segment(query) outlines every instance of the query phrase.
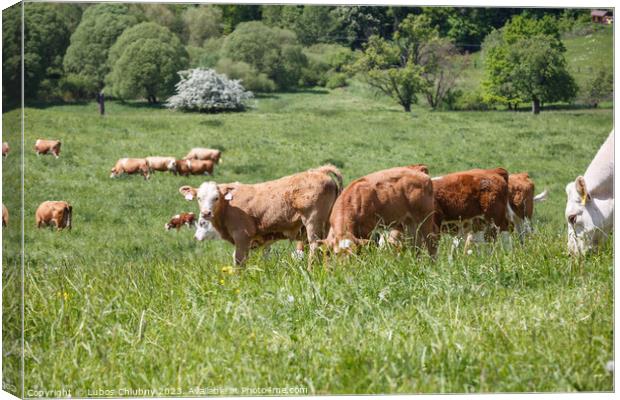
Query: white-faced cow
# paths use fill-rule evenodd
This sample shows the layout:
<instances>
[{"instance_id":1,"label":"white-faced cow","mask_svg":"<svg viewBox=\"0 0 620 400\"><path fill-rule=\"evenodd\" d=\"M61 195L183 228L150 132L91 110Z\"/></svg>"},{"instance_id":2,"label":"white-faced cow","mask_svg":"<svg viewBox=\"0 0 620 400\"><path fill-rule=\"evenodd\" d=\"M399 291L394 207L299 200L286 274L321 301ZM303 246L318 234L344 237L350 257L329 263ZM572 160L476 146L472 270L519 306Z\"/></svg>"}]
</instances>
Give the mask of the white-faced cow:
<instances>
[{"instance_id":1,"label":"white-faced cow","mask_svg":"<svg viewBox=\"0 0 620 400\"><path fill-rule=\"evenodd\" d=\"M570 183L566 186L567 200L565 215L568 226L568 250L573 255L583 255L599 247L605 240L613 228L614 197L613 186L614 162L614 131L612 130L592 161L583 176L578 176L575 181Z\"/></svg>"},{"instance_id":2,"label":"white-faced cow","mask_svg":"<svg viewBox=\"0 0 620 400\"><path fill-rule=\"evenodd\" d=\"M200 216L210 222L222 238L235 245L234 260L236 264L243 264L253 243L261 245L277 240L286 239L297 240L303 228L305 228L312 256L317 245L317 240L322 239L331 209L341 189L342 176L337 168L330 165L321 167L281 178L273 181L255 184L218 184L214 182L205 182L198 188L183 186L178 190L187 200L198 199Z\"/></svg>"},{"instance_id":3,"label":"white-faced cow","mask_svg":"<svg viewBox=\"0 0 620 400\"><path fill-rule=\"evenodd\" d=\"M177 170L176 163L176 158L172 157L150 156L145 158L148 166L151 171L159 171L164 172L169 171L175 174Z\"/></svg>"},{"instance_id":4,"label":"white-faced cow","mask_svg":"<svg viewBox=\"0 0 620 400\"><path fill-rule=\"evenodd\" d=\"M206 160L210 160L215 163L219 164L221 157L221 151L216 149L202 148L192 148L185 158L186 159Z\"/></svg>"},{"instance_id":5,"label":"white-faced cow","mask_svg":"<svg viewBox=\"0 0 620 400\"><path fill-rule=\"evenodd\" d=\"M55 157L55 158L59 158L61 147L61 142L58 140L53 140L37 139L35 143L35 147L34 148L37 155L52 153Z\"/></svg>"},{"instance_id":6,"label":"white-faced cow","mask_svg":"<svg viewBox=\"0 0 620 400\"><path fill-rule=\"evenodd\" d=\"M149 179L150 173L150 169L146 160L141 158L122 158L117 161L115 165L111 170L110 178L114 178L126 174L130 175L133 174L141 174L145 180Z\"/></svg>"}]
</instances>

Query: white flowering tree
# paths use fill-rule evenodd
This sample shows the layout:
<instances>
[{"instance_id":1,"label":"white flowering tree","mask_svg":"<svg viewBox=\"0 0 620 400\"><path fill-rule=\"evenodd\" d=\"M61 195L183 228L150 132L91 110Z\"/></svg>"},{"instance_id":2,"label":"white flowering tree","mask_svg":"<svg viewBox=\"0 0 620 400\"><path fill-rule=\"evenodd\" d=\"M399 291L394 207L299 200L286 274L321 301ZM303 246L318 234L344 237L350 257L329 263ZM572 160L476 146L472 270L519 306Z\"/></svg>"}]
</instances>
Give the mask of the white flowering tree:
<instances>
[{"instance_id":1,"label":"white flowering tree","mask_svg":"<svg viewBox=\"0 0 620 400\"><path fill-rule=\"evenodd\" d=\"M253 97L253 92L245 90L240 81L228 79L225 75L216 73L213 69L204 69L198 68L178 72L181 79L176 85L176 95L169 98L166 104L167 107L175 110L208 112L213 111L240 110L244 109L247 101Z\"/></svg>"}]
</instances>

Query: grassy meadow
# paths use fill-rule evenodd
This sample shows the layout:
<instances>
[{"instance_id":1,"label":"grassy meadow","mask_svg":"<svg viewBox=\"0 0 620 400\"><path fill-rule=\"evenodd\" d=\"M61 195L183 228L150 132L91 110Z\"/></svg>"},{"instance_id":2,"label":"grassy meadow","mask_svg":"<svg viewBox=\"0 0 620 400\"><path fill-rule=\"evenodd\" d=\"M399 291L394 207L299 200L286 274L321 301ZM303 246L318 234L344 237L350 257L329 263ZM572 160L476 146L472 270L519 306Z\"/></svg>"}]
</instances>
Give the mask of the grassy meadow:
<instances>
[{"instance_id":1,"label":"grassy meadow","mask_svg":"<svg viewBox=\"0 0 620 400\"><path fill-rule=\"evenodd\" d=\"M418 106L408 115L386 98L374 97L359 83L349 87L332 91L318 89L259 97L247 113L184 114L136 103L108 102L106 117L98 117L96 103L34 107L25 109L25 396L48 390L70 390L73 397L102 394L96 390L137 389L159 390L158 395L193 395L198 388L241 388L302 387L310 394L559 391L613 391L612 375L604 369L613 356L613 246L581 261L566 256L565 184L583 172L613 126L611 109L546 111L537 116L524 112L432 112ZM474 254L450 253L450 238L443 238L436 263L424 256L370 247L352 258L328 260L307 273L306 262L291 258L292 243L279 242L267 257L255 251L244 269L228 275L221 268L231 265L233 246L221 241L197 243L192 231L166 232L163 225L177 212L198 210L195 203L186 202L177 191L181 185L199 185L206 177L178 177L157 172L148 182L137 176L109 179L109 170L118 158L157 155L183 156L193 145L222 148L223 160L212 178L218 182L262 182L330 162L340 167L346 182L376 170L419 162L428 163L432 176L475 167L504 167L513 172L528 171L540 190L549 188L549 200L536 206L533 236L509 250L500 243L479 246ZM3 165L4 202L15 218L5 230L3 267L5 320L4 382L18 387L19 343L18 291L19 261L15 245L19 240L19 161L16 144ZM40 201L67 200L74 206L72 231L36 230L33 214ZM32 148L37 137L62 139L62 157L36 157ZM19 136L19 110L3 115L4 140L17 144Z\"/></svg>"}]
</instances>

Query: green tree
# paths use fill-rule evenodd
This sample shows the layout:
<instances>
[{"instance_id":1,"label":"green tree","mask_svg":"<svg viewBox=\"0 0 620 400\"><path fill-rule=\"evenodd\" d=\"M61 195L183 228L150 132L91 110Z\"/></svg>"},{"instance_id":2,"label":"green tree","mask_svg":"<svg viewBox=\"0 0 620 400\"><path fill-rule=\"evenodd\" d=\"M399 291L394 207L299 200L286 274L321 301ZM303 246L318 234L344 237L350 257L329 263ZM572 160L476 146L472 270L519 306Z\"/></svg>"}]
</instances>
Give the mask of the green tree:
<instances>
[{"instance_id":1,"label":"green tree","mask_svg":"<svg viewBox=\"0 0 620 400\"><path fill-rule=\"evenodd\" d=\"M258 72L266 75L269 79L273 80L279 89L287 89L297 85L303 69L307 65L307 60L302 51L302 47L298 43L294 32L278 28L271 28L258 21L252 21L239 24L233 33L227 36L221 50L222 57L237 61L245 62L255 68Z\"/></svg>"},{"instance_id":2,"label":"green tree","mask_svg":"<svg viewBox=\"0 0 620 400\"><path fill-rule=\"evenodd\" d=\"M587 83L584 89L584 95L586 103L597 108L599 103L604 100L612 97L613 91L613 75L611 72L604 69L599 69Z\"/></svg>"},{"instance_id":3,"label":"green tree","mask_svg":"<svg viewBox=\"0 0 620 400\"><path fill-rule=\"evenodd\" d=\"M396 99L406 112L411 112L411 105L417 102L417 94L423 91L426 85L422 76L423 68L414 62L413 54L396 42L389 42L374 34L364 47L363 55L353 64L353 70L362 74L368 84L387 95Z\"/></svg>"},{"instance_id":4,"label":"green tree","mask_svg":"<svg viewBox=\"0 0 620 400\"><path fill-rule=\"evenodd\" d=\"M78 27L71 37L70 44L64 57L64 69L67 74L76 75L81 82L88 82L90 86L87 91L92 92L100 90L103 86L105 77L109 71L107 62L108 51L120 35L125 29L138 23L137 16L130 14L127 6L120 4L102 3L87 8Z\"/></svg>"},{"instance_id":5,"label":"green tree","mask_svg":"<svg viewBox=\"0 0 620 400\"><path fill-rule=\"evenodd\" d=\"M336 42L338 38L337 36L338 22L332 11L335 8L328 6L304 6L302 14L297 18L293 28L297 35L300 42L306 46L318 43L323 43Z\"/></svg>"},{"instance_id":6,"label":"green tree","mask_svg":"<svg viewBox=\"0 0 620 400\"><path fill-rule=\"evenodd\" d=\"M146 22L127 29L118 39L109 52L108 64L111 71L106 78L106 88L112 95L122 98L129 98L144 97L151 103L156 103L158 98L165 97L173 93L175 85L179 78L177 72L184 69L188 66L188 54L176 35L166 28L151 22Z\"/></svg>"},{"instance_id":7,"label":"green tree","mask_svg":"<svg viewBox=\"0 0 620 400\"><path fill-rule=\"evenodd\" d=\"M24 25L25 29L24 44L24 91L25 98L34 98L42 91L45 98L49 95L49 91L56 87L62 75L62 58L68 46L71 33L71 19L65 17L74 12L79 13L79 7L68 4L38 3L26 3L24 10ZM6 93L12 93L11 97L18 99L20 90L21 80L21 6L13 6L3 12L3 85Z\"/></svg>"},{"instance_id":8,"label":"green tree","mask_svg":"<svg viewBox=\"0 0 620 400\"><path fill-rule=\"evenodd\" d=\"M561 41L556 19L547 15L537 19L520 15L513 17L500 33L492 36L489 42L485 42L485 62L486 76L484 84L486 97L502 100L506 102L518 100L531 101L533 114L539 114L542 102L571 101L577 93L577 87L572 76L568 73L564 56L565 49Z\"/></svg>"},{"instance_id":9,"label":"green tree","mask_svg":"<svg viewBox=\"0 0 620 400\"><path fill-rule=\"evenodd\" d=\"M219 37L222 33L223 29L223 14L221 9L217 7L209 5L201 5L188 8L183 14L183 19L188 45L197 46L202 46L205 40L209 38Z\"/></svg>"}]
</instances>

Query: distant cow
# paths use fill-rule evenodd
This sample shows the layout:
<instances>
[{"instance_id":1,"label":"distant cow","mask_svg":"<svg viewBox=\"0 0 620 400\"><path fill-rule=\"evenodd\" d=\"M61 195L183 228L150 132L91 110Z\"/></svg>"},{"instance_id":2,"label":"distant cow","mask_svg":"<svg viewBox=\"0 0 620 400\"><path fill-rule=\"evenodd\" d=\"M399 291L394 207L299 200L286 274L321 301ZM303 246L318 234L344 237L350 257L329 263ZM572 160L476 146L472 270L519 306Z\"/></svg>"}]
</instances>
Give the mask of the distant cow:
<instances>
[{"instance_id":1,"label":"distant cow","mask_svg":"<svg viewBox=\"0 0 620 400\"><path fill-rule=\"evenodd\" d=\"M10 148L8 142L3 142L2 145L2 155L3 157L7 157L10 150Z\"/></svg>"},{"instance_id":2,"label":"distant cow","mask_svg":"<svg viewBox=\"0 0 620 400\"><path fill-rule=\"evenodd\" d=\"M192 148L188 154L186 155L185 159L209 160L219 164L221 157L221 151L216 149L202 148Z\"/></svg>"},{"instance_id":3,"label":"distant cow","mask_svg":"<svg viewBox=\"0 0 620 400\"><path fill-rule=\"evenodd\" d=\"M343 251L349 252L355 246L365 244L374 230L380 226L388 227L391 231L391 238L399 237L403 233L410 237L416 247L426 246L431 255L435 255L437 228L434 221L433 185L425 165L413 165L406 167L400 167L379 171L365 176L354 181L346 187L334 204L330 217L330 228L327 238L323 242L336 253Z\"/></svg>"},{"instance_id":4,"label":"distant cow","mask_svg":"<svg viewBox=\"0 0 620 400\"><path fill-rule=\"evenodd\" d=\"M111 170L110 178L114 178L119 176L123 174L142 174L145 179L149 179L149 174L150 170L148 164L146 160L141 158L122 158L117 161L115 165Z\"/></svg>"},{"instance_id":5,"label":"distant cow","mask_svg":"<svg viewBox=\"0 0 620 400\"><path fill-rule=\"evenodd\" d=\"M183 186L178 190L187 200L198 199L201 217L211 222L221 237L235 245L234 259L236 264L244 263L253 242L263 244L282 239L297 240L301 230L305 227L312 257L317 245L317 240L322 239L332 206L340 191L342 176L337 168L329 165L270 181L256 184L217 184L213 182L205 182L198 188Z\"/></svg>"},{"instance_id":6,"label":"distant cow","mask_svg":"<svg viewBox=\"0 0 620 400\"><path fill-rule=\"evenodd\" d=\"M45 201L40 204L36 211L35 218L36 216L36 224L37 228L54 224L58 230L66 228L71 229L72 225L72 207L67 201Z\"/></svg>"},{"instance_id":7,"label":"distant cow","mask_svg":"<svg viewBox=\"0 0 620 400\"><path fill-rule=\"evenodd\" d=\"M160 171L164 172L168 171L172 172L176 175L176 159L173 157L168 157L152 156L150 157L146 157L146 161L148 166L151 171Z\"/></svg>"},{"instance_id":8,"label":"distant cow","mask_svg":"<svg viewBox=\"0 0 620 400\"><path fill-rule=\"evenodd\" d=\"M8 210L4 204L2 204L2 226L5 227L8 225L9 218L9 214Z\"/></svg>"},{"instance_id":9,"label":"distant cow","mask_svg":"<svg viewBox=\"0 0 620 400\"><path fill-rule=\"evenodd\" d=\"M212 175L214 167L214 161L208 160L186 159L176 160L176 166L178 174L183 176L194 175Z\"/></svg>"},{"instance_id":10,"label":"distant cow","mask_svg":"<svg viewBox=\"0 0 620 400\"><path fill-rule=\"evenodd\" d=\"M531 232L530 222L532 218L534 209L534 203L546 200L548 193L546 190L538 195L534 196L535 188L534 183L527 172L509 174L508 185L509 202L508 215L509 221L514 227L517 233L522 236Z\"/></svg>"},{"instance_id":11,"label":"distant cow","mask_svg":"<svg viewBox=\"0 0 620 400\"><path fill-rule=\"evenodd\" d=\"M584 255L588 252L596 249L605 242L609 234L613 229L614 197L613 185L614 163L614 131L612 130L608 137L596 154L583 176L578 176L575 181L570 183L566 186L567 200L565 215L568 226L568 250L573 255Z\"/></svg>"},{"instance_id":12,"label":"distant cow","mask_svg":"<svg viewBox=\"0 0 620 400\"><path fill-rule=\"evenodd\" d=\"M504 168L488 169L476 169L453 173L438 177L432 179L435 203L435 221L438 227L454 231L450 228L458 227L458 235L466 235L467 238L465 248L474 240L474 233L483 231L486 235L494 238L496 234L496 229L490 229L493 225L500 231L507 231L509 226L508 215L508 173Z\"/></svg>"},{"instance_id":13,"label":"distant cow","mask_svg":"<svg viewBox=\"0 0 620 400\"><path fill-rule=\"evenodd\" d=\"M60 155L61 143L59 140L53 140L37 139L35 143L35 151L37 155L52 153L57 159Z\"/></svg>"},{"instance_id":14,"label":"distant cow","mask_svg":"<svg viewBox=\"0 0 620 400\"><path fill-rule=\"evenodd\" d=\"M188 213L184 212L173 216L167 224L164 225L166 230L176 229L177 231L184 225L190 227L194 224L195 220L195 215L192 211Z\"/></svg>"}]
</instances>

